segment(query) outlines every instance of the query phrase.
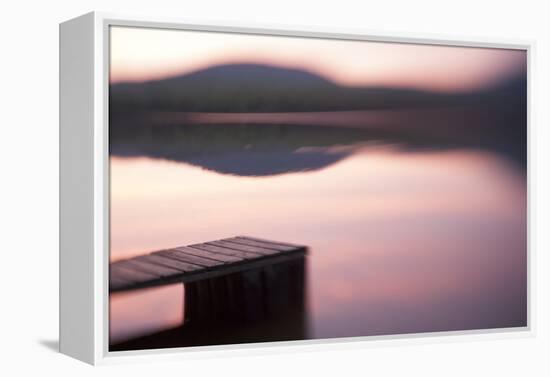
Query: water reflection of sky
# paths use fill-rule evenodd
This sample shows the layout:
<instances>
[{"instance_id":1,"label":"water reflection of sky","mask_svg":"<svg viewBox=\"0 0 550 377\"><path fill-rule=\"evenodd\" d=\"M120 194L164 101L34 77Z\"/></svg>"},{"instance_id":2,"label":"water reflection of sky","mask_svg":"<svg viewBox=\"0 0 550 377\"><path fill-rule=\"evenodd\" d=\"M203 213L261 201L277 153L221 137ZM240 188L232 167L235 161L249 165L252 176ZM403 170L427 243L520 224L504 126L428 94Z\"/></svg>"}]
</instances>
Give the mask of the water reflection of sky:
<instances>
[{"instance_id":1,"label":"water reflection of sky","mask_svg":"<svg viewBox=\"0 0 550 377\"><path fill-rule=\"evenodd\" d=\"M318 171L262 177L243 177L221 174L182 163L144 158L111 158L111 259L115 260L159 249L244 234L305 244L311 247L309 259L310 337L318 338L526 325L526 192L524 175L496 154L465 150L413 153L372 146ZM182 320L182 288L177 286L141 293L114 295L111 299L111 333L114 340L173 326Z\"/></svg>"}]
</instances>

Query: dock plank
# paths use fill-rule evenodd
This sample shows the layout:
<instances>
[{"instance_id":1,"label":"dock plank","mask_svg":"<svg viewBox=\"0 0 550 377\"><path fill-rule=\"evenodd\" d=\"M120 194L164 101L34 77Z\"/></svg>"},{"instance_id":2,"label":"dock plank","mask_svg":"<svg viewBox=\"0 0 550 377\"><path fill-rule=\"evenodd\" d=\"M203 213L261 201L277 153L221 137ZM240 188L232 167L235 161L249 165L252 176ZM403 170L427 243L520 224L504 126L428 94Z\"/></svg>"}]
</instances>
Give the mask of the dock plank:
<instances>
[{"instance_id":1,"label":"dock plank","mask_svg":"<svg viewBox=\"0 0 550 377\"><path fill-rule=\"evenodd\" d=\"M257 254L259 256L271 255L280 253L280 251L263 247L252 245L248 245L236 242L221 240L223 241L214 241L207 244L214 245L236 250Z\"/></svg>"},{"instance_id":2,"label":"dock plank","mask_svg":"<svg viewBox=\"0 0 550 377\"><path fill-rule=\"evenodd\" d=\"M149 263L147 259L142 257L138 257L128 261L127 264L139 271L161 277L168 277L176 275L181 272L177 269L164 266L160 266L155 264Z\"/></svg>"},{"instance_id":3,"label":"dock plank","mask_svg":"<svg viewBox=\"0 0 550 377\"><path fill-rule=\"evenodd\" d=\"M222 262L238 262L244 259L231 255L222 254L215 252L210 252L212 251L197 248L185 247L179 247L174 250L187 254L207 258L215 261Z\"/></svg>"},{"instance_id":4,"label":"dock plank","mask_svg":"<svg viewBox=\"0 0 550 377\"><path fill-rule=\"evenodd\" d=\"M123 291L167 284L194 282L235 273L253 270L263 266L267 266L303 257L308 249L304 246L244 236L239 236L202 243L177 247L170 249L155 251L148 254L111 263L109 269L109 289L113 292Z\"/></svg>"},{"instance_id":5,"label":"dock plank","mask_svg":"<svg viewBox=\"0 0 550 377\"><path fill-rule=\"evenodd\" d=\"M237 236L237 238L239 238L247 240L251 240L265 243L270 244L284 246L293 247L295 248L304 247L304 245L300 245L292 243L282 242L264 239L265 238L258 238L246 236Z\"/></svg>"},{"instance_id":6,"label":"dock plank","mask_svg":"<svg viewBox=\"0 0 550 377\"><path fill-rule=\"evenodd\" d=\"M112 279L126 281L131 284L147 282L153 279L158 279L160 276L148 273L141 272L142 271L124 267L116 266L110 269L110 278Z\"/></svg>"},{"instance_id":7,"label":"dock plank","mask_svg":"<svg viewBox=\"0 0 550 377\"><path fill-rule=\"evenodd\" d=\"M295 250L298 246L288 246L277 244L265 242L261 242L256 240L242 237L235 237L233 238L227 239L227 241L251 246L256 246L273 250L285 252L286 251L290 251Z\"/></svg>"},{"instance_id":8,"label":"dock plank","mask_svg":"<svg viewBox=\"0 0 550 377\"><path fill-rule=\"evenodd\" d=\"M110 277L109 285L111 290L122 290L126 288L131 286L133 283L114 277Z\"/></svg>"},{"instance_id":9,"label":"dock plank","mask_svg":"<svg viewBox=\"0 0 550 377\"><path fill-rule=\"evenodd\" d=\"M146 256L147 259L150 263L160 265L158 266L163 266L176 269L179 272L186 272L196 270L201 268L201 266L180 261L176 261L172 259L167 258L157 253L153 253Z\"/></svg>"},{"instance_id":10,"label":"dock plank","mask_svg":"<svg viewBox=\"0 0 550 377\"><path fill-rule=\"evenodd\" d=\"M158 252L160 256L161 255L167 258L175 259L184 262L201 266L206 268L215 266L225 263L223 262L214 260L206 258L184 253L178 250L174 249L168 249L170 250L165 250Z\"/></svg>"},{"instance_id":11,"label":"dock plank","mask_svg":"<svg viewBox=\"0 0 550 377\"><path fill-rule=\"evenodd\" d=\"M282 242L263 239L246 236L237 236L236 238L244 240L253 241L254 241L270 245L283 246L293 248L303 248L306 246L302 245L294 244Z\"/></svg>"},{"instance_id":12,"label":"dock plank","mask_svg":"<svg viewBox=\"0 0 550 377\"><path fill-rule=\"evenodd\" d=\"M246 252L219 246L214 245L207 243L203 244L199 244L191 245L188 247L198 249L228 256L236 257L242 259L253 259L258 257L258 254Z\"/></svg>"}]
</instances>

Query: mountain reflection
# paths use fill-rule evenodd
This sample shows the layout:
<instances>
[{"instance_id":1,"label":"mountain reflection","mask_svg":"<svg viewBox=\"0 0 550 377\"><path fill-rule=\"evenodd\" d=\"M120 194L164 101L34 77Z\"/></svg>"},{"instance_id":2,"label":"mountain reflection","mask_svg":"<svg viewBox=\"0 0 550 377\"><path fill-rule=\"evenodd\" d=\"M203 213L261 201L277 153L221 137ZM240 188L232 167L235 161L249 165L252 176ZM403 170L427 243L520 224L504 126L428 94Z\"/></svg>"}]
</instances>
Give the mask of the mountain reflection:
<instances>
[{"instance_id":1,"label":"mountain reflection","mask_svg":"<svg viewBox=\"0 0 550 377\"><path fill-rule=\"evenodd\" d=\"M325 124L322 114L317 114L317 123L323 125L296 124L298 120L290 118L289 123L270 124L269 117L264 116L266 123L221 123L194 123L174 114L144 114L113 118L111 124L110 155L122 157L145 157L169 160L188 164L220 173L241 176L268 176L286 173L320 170L344 159L368 144L392 145L403 150L477 149L496 153L514 162L521 170L525 170L525 144L517 141L526 138L523 131L509 120L498 118L492 119L482 112L449 109L448 110L405 112L390 111L386 114L357 114L353 120L353 114L341 114L343 124L338 124L338 116L330 120L334 125Z\"/></svg>"},{"instance_id":2,"label":"mountain reflection","mask_svg":"<svg viewBox=\"0 0 550 377\"><path fill-rule=\"evenodd\" d=\"M205 125L180 124L159 126L151 125L142 130L143 134L136 134L134 138L127 137L119 142L115 136L111 143L111 154L116 156L160 158L190 164L221 173L245 176L265 176L293 172L318 170L328 166L348 156L353 150L334 151L330 148L337 145L349 145L362 141L373 140L373 136L365 130L341 129L334 127L275 125Z\"/></svg>"}]
</instances>

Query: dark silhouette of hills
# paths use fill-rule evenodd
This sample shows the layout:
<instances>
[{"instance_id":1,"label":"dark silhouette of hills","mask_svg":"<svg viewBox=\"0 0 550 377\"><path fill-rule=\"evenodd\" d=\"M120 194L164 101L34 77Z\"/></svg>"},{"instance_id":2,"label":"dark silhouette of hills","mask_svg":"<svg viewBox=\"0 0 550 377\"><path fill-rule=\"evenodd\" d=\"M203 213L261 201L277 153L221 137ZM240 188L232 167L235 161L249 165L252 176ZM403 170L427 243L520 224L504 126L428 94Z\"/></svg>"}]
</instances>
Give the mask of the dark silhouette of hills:
<instances>
[{"instance_id":1,"label":"dark silhouette of hills","mask_svg":"<svg viewBox=\"0 0 550 377\"><path fill-rule=\"evenodd\" d=\"M229 64L205 68L188 74L162 80L159 80L160 83L168 84L175 81L178 84L188 84L193 83L199 86L206 85L240 85L244 87L272 89L286 89L299 87L320 88L335 87L336 85L327 79L304 70L287 68L258 64Z\"/></svg>"},{"instance_id":2,"label":"dark silhouette of hills","mask_svg":"<svg viewBox=\"0 0 550 377\"><path fill-rule=\"evenodd\" d=\"M492 151L514 162L524 172L526 168L527 144L527 83L525 74L503 81L483 90L455 94L435 93L396 88L357 88L341 87L330 81L306 71L253 64L239 64L212 67L185 75L155 81L111 85L110 94L110 154L117 156L144 156L186 163L221 173L245 176L266 176L293 172L318 170L331 165L355 152L358 145L367 143L390 144L408 150L424 150L464 148ZM311 124L251 123L237 124L230 122L200 124L185 116L193 112L262 112L313 113ZM330 110L358 118L350 125L346 121L331 123L317 121L327 116L322 113ZM373 110L382 110L386 112L374 121L367 116ZM353 110L370 110L356 116Z\"/></svg>"},{"instance_id":3,"label":"dark silhouette of hills","mask_svg":"<svg viewBox=\"0 0 550 377\"><path fill-rule=\"evenodd\" d=\"M113 84L110 88L110 101L112 111L155 110L195 112L264 112L360 110L378 108L393 108L431 106L447 102L451 96L438 93L402 88L370 87L348 87L340 86L320 76L304 70L284 68L257 64L232 64L211 67L190 73L165 79L134 83Z\"/></svg>"}]
</instances>

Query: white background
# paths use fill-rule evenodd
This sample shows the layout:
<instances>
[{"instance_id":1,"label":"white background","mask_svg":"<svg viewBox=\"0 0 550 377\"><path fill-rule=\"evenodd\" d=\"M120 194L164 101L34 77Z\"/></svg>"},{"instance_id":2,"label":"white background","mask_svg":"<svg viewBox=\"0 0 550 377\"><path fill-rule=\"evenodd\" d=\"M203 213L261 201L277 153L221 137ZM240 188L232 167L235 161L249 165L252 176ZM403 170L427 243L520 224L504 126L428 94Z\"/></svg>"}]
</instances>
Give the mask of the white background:
<instances>
[{"instance_id":1,"label":"white background","mask_svg":"<svg viewBox=\"0 0 550 377\"><path fill-rule=\"evenodd\" d=\"M550 375L549 280L549 229L546 223L550 189L547 164L549 160L550 50L549 12L544 1L406 1L308 1L289 0L255 1L163 0L31 1L22 0L12 3L2 2L0 78L2 133L0 140L1 189L0 327L0 374L5 376L42 374L93 375L171 376L175 373L187 376L222 375L291 376L301 374L463 376L491 375L508 376L528 375L537 376ZM58 23L91 10L186 18L201 23L216 21L250 22L300 26L343 27L386 33L413 33L437 37L451 36L502 38L521 38L536 40L534 79L532 158L531 165L533 177L531 239L536 258L534 268L536 288L535 295L536 337L518 339L440 342L434 339L415 345L395 345L375 347L325 347L314 352L281 353L274 348L274 354L94 368L54 352L57 345L58 315Z\"/></svg>"}]
</instances>

